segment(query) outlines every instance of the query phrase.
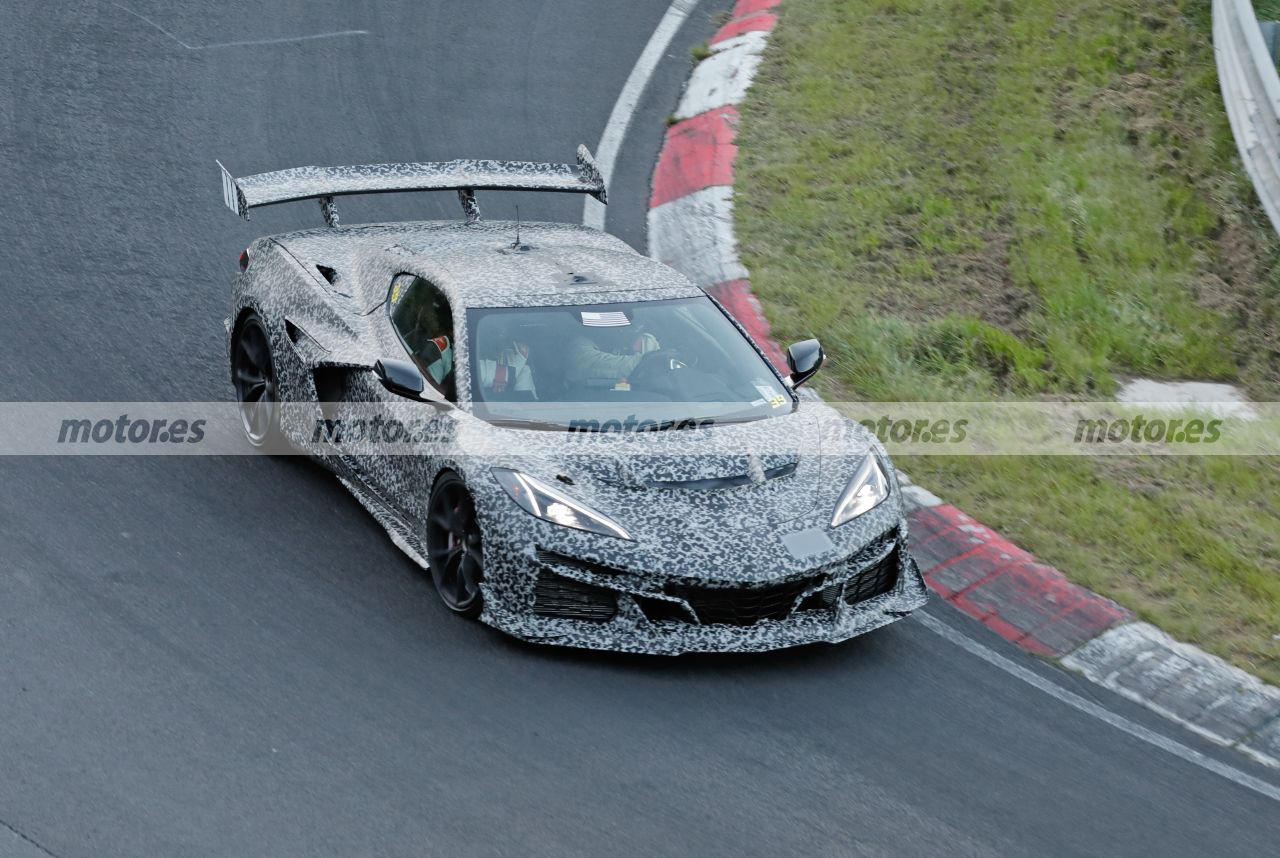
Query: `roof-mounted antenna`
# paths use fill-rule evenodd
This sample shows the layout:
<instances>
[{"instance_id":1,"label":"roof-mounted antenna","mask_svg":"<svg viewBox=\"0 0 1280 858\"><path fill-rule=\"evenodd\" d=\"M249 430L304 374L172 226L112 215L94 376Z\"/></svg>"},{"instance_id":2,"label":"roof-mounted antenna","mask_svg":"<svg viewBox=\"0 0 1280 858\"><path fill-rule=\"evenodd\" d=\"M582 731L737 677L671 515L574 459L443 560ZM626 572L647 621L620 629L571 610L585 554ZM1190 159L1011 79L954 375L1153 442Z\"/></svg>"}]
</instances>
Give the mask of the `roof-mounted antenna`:
<instances>
[{"instance_id":1,"label":"roof-mounted antenna","mask_svg":"<svg viewBox=\"0 0 1280 858\"><path fill-rule=\"evenodd\" d=\"M532 248L522 243L521 238L521 228L522 224L518 204L516 207L516 229L514 242L510 245L510 249L518 251L527 251Z\"/></svg>"}]
</instances>

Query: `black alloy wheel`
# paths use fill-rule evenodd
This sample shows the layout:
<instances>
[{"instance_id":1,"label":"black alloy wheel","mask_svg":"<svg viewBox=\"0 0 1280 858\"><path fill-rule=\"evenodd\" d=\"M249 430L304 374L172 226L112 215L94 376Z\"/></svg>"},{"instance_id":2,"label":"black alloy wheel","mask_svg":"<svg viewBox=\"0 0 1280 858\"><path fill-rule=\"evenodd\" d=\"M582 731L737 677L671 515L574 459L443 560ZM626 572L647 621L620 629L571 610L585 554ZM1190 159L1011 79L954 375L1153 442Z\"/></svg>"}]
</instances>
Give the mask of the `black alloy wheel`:
<instances>
[{"instance_id":1,"label":"black alloy wheel","mask_svg":"<svg viewBox=\"0 0 1280 858\"><path fill-rule=\"evenodd\" d=\"M436 483L429 504L426 539L429 568L439 596L450 610L468 617L479 616L482 605L483 558L480 529L473 501L462 480L456 474L446 473Z\"/></svg>"},{"instance_id":2,"label":"black alloy wheel","mask_svg":"<svg viewBox=\"0 0 1280 858\"><path fill-rule=\"evenodd\" d=\"M249 313L240 324L232 348L232 379L238 400L242 425L249 442L256 447L261 447L278 437L279 421L277 390L268 333L260 317L255 313Z\"/></svg>"}]
</instances>

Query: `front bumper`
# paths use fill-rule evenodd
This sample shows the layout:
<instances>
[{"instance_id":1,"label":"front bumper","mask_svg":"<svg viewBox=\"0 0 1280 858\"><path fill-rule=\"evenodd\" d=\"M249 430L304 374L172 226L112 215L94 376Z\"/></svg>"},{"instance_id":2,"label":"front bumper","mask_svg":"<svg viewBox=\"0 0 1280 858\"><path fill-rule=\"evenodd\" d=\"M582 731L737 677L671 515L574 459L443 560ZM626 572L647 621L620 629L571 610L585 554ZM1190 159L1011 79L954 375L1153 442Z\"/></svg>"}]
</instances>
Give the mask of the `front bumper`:
<instances>
[{"instance_id":1,"label":"front bumper","mask_svg":"<svg viewBox=\"0 0 1280 858\"><path fill-rule=\"evenodd\" d=\"M480 620L525 641L589 649L668 655L697 652L746 652L765 651L819 642L838 643L896 621L924 605L928 597L924 580L903 539L892 551L897 563L896 583L887 592L853 604L837 598L832 606L806 610L798 608L782 619L761 619L749 625L700 622L696 619L653 621L632 594L591 575L592 584L612 589L617 599L617 611L611 619L602 621L541 616L522 606L518 609L503 604L486 588L485 608ZM838 577L837 585L856 576L857 569ZM804 602L805 596L797 598L797 604Z\"/></svg>"}]
</instances>

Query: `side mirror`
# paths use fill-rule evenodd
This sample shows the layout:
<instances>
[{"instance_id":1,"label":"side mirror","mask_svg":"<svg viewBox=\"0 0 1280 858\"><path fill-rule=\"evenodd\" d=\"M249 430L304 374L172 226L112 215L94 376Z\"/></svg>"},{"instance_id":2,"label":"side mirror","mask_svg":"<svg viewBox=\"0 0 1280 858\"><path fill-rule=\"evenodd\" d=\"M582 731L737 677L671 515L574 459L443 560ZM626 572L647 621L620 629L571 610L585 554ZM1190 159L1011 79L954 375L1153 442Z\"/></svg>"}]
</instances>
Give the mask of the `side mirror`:
<instances>
[{"instance_id":1,"label":"side mirror","mask_svg":"<svg viewBox=\"0 0 1280 858\"><path fill-rule=\"evenodd\" d=\"M787 360L791 373L789 377L793 387L797 388L814 376L824 362L825 354L817 338L793 343L787 350Z\"/></svg>"},{"instance_id":2,"label":"side mirror","mask_svg":"<svg viewBox=\"0 0 1280 858\"><path fill-rule=\"evenodd\" d=\"M426 388L426 381L416 365L409 361L386 358L378 361L372 369L381 383L388 391L407 398L421 401L425 399L423 395Z\"/></svg>"}]
</instances>

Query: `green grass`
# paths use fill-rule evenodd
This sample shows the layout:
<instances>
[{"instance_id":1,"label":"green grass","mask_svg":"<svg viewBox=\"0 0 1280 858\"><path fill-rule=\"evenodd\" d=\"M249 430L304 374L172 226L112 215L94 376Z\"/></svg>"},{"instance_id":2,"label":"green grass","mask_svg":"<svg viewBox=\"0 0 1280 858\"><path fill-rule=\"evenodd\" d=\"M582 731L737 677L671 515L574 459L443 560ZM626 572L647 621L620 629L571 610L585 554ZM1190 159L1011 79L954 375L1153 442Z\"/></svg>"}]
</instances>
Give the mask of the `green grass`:
<instances>
[{"instance_id":1,"label":"green grass","mask_svg":"<svg viewBox=\"0 0 1280 858\"><path fill-rule=\"evenodd\" d=\"M1110 396L1122 374L1237 381L1260 399L1280 393L1280 307L1277 246L1242 175L1217 91L1207 2L1161 0L789 0L743 114L736 207L744 258L780 338L821 337L830 357L827 390L885 401ZM1150 459L921 458L899 462L914 476L1083 583L1136 609L1141 616L1280 683L1280 536L1280 470L1274 460Z\"/></svg>"}]
</instances>

